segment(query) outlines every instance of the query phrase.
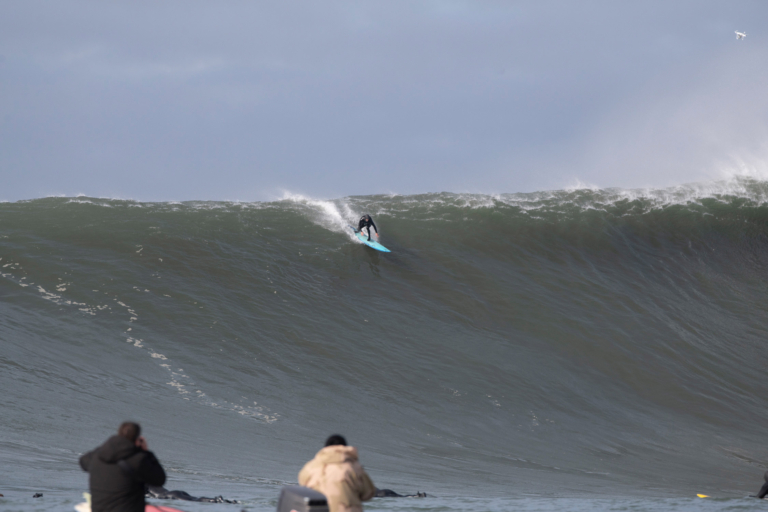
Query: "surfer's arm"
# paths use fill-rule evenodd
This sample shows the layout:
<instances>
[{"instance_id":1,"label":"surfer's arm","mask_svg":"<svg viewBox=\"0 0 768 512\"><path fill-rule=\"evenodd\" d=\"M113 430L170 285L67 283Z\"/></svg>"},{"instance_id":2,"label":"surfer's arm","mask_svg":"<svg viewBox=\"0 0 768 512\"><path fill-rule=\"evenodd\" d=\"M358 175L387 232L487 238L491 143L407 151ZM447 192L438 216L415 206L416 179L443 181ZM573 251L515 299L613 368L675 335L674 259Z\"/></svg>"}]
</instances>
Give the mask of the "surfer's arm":
<instances>
[{"instance_id":1,"label":"surfer's arm","mask_svg":"<svg viewBox=\"0 0 768 512\"><path fill-rule=\"evenodd\" d=\"M375 231L378 238L378 230L374 222L371 219L371 224Z\"/></svg>"}]
</instances>

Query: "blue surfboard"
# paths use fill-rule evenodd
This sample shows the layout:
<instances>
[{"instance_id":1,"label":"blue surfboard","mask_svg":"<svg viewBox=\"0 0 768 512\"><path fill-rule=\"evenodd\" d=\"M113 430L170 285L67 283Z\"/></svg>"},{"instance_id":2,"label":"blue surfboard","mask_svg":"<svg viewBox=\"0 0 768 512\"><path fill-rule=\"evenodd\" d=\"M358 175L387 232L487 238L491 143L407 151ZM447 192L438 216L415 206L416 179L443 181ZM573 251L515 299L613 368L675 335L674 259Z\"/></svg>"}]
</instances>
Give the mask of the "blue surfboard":
<instances>
[{"instance_id":1,"label":"blue surfboard","mask_svg":"<svg viewBox=\"0 0 768 512\"><path fill-rule=\"evenodd\" d=\"M382 245L375 241L368 241L368 237L363 234L350 225L349 227L354 231L357 238L366 245L376 250L383 252L392 252Z\"/></svg>"}]
</instances>

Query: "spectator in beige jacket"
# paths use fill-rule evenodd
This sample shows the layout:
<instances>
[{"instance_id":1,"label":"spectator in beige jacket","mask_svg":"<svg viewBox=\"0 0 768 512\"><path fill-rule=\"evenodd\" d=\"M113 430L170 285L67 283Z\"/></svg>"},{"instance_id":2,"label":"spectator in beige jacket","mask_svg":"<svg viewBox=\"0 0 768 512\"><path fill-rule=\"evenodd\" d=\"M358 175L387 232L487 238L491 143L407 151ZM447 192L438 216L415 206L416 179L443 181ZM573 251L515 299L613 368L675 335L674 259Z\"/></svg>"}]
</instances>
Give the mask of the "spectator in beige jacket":
<instances>
[{"instance_id":1,"label":"spectator in beige jacket","mask_svg":"<svg viewBox=\"0 0 768 512\"><path fill-rule=\"evenodd\" d=\"M337 435L332 435L326 440L325 448L321 449L312 460L305 464L298 476L299 484L313 489L324 494L328 501L330 512L362 512L362 502L370 499L376 494L376 488L358 461L358 454L356 448L347 446L344 437Z\"/></svg>"}]
</instances>

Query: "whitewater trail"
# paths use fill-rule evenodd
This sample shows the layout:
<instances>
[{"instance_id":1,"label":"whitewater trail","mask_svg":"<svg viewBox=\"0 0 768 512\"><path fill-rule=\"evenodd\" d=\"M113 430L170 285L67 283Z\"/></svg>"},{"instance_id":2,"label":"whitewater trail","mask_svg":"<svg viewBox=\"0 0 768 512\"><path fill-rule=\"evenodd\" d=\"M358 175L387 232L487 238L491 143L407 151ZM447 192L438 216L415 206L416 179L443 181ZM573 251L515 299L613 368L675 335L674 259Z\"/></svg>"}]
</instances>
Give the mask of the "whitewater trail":
<instances>
[{"instance_id":1,"label":"whitewater trail","mask_svg":"<svg viewBox=\"0 0 768 512\"><path fill-rule=\"evenodd\" d=\"M314 223L330 231L346 234L352 240L356 240L353 233L348 226L356 224L358 218L363 214L353 211L348 202L341 200L332 201L314 199L298 194L285 193L281 200L310 208L310 220Z\"/></svg>"}]
</instances>

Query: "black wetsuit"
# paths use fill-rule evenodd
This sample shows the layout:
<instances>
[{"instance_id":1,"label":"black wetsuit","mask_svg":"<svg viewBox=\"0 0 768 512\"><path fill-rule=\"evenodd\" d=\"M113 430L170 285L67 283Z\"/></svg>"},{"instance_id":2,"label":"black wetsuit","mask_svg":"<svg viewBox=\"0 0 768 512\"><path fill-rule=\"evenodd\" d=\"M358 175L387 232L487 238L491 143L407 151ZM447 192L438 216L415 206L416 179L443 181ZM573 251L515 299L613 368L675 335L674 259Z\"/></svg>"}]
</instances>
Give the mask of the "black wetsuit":
<instances>
[{"instance_id":1,"label":"black wetsuit","mask_svg":"<svg viewBox=\"0 0 768 512\"><path fill-rule=\"evenodd\" d=\"M361 217L361 218L358 224L358 231L362 232L362 229L368 227L368 241L371 241L371 234L370 227L372 226L378 236L378 230L370 215L365 215Z\"/></svg>"}]
</instances>

